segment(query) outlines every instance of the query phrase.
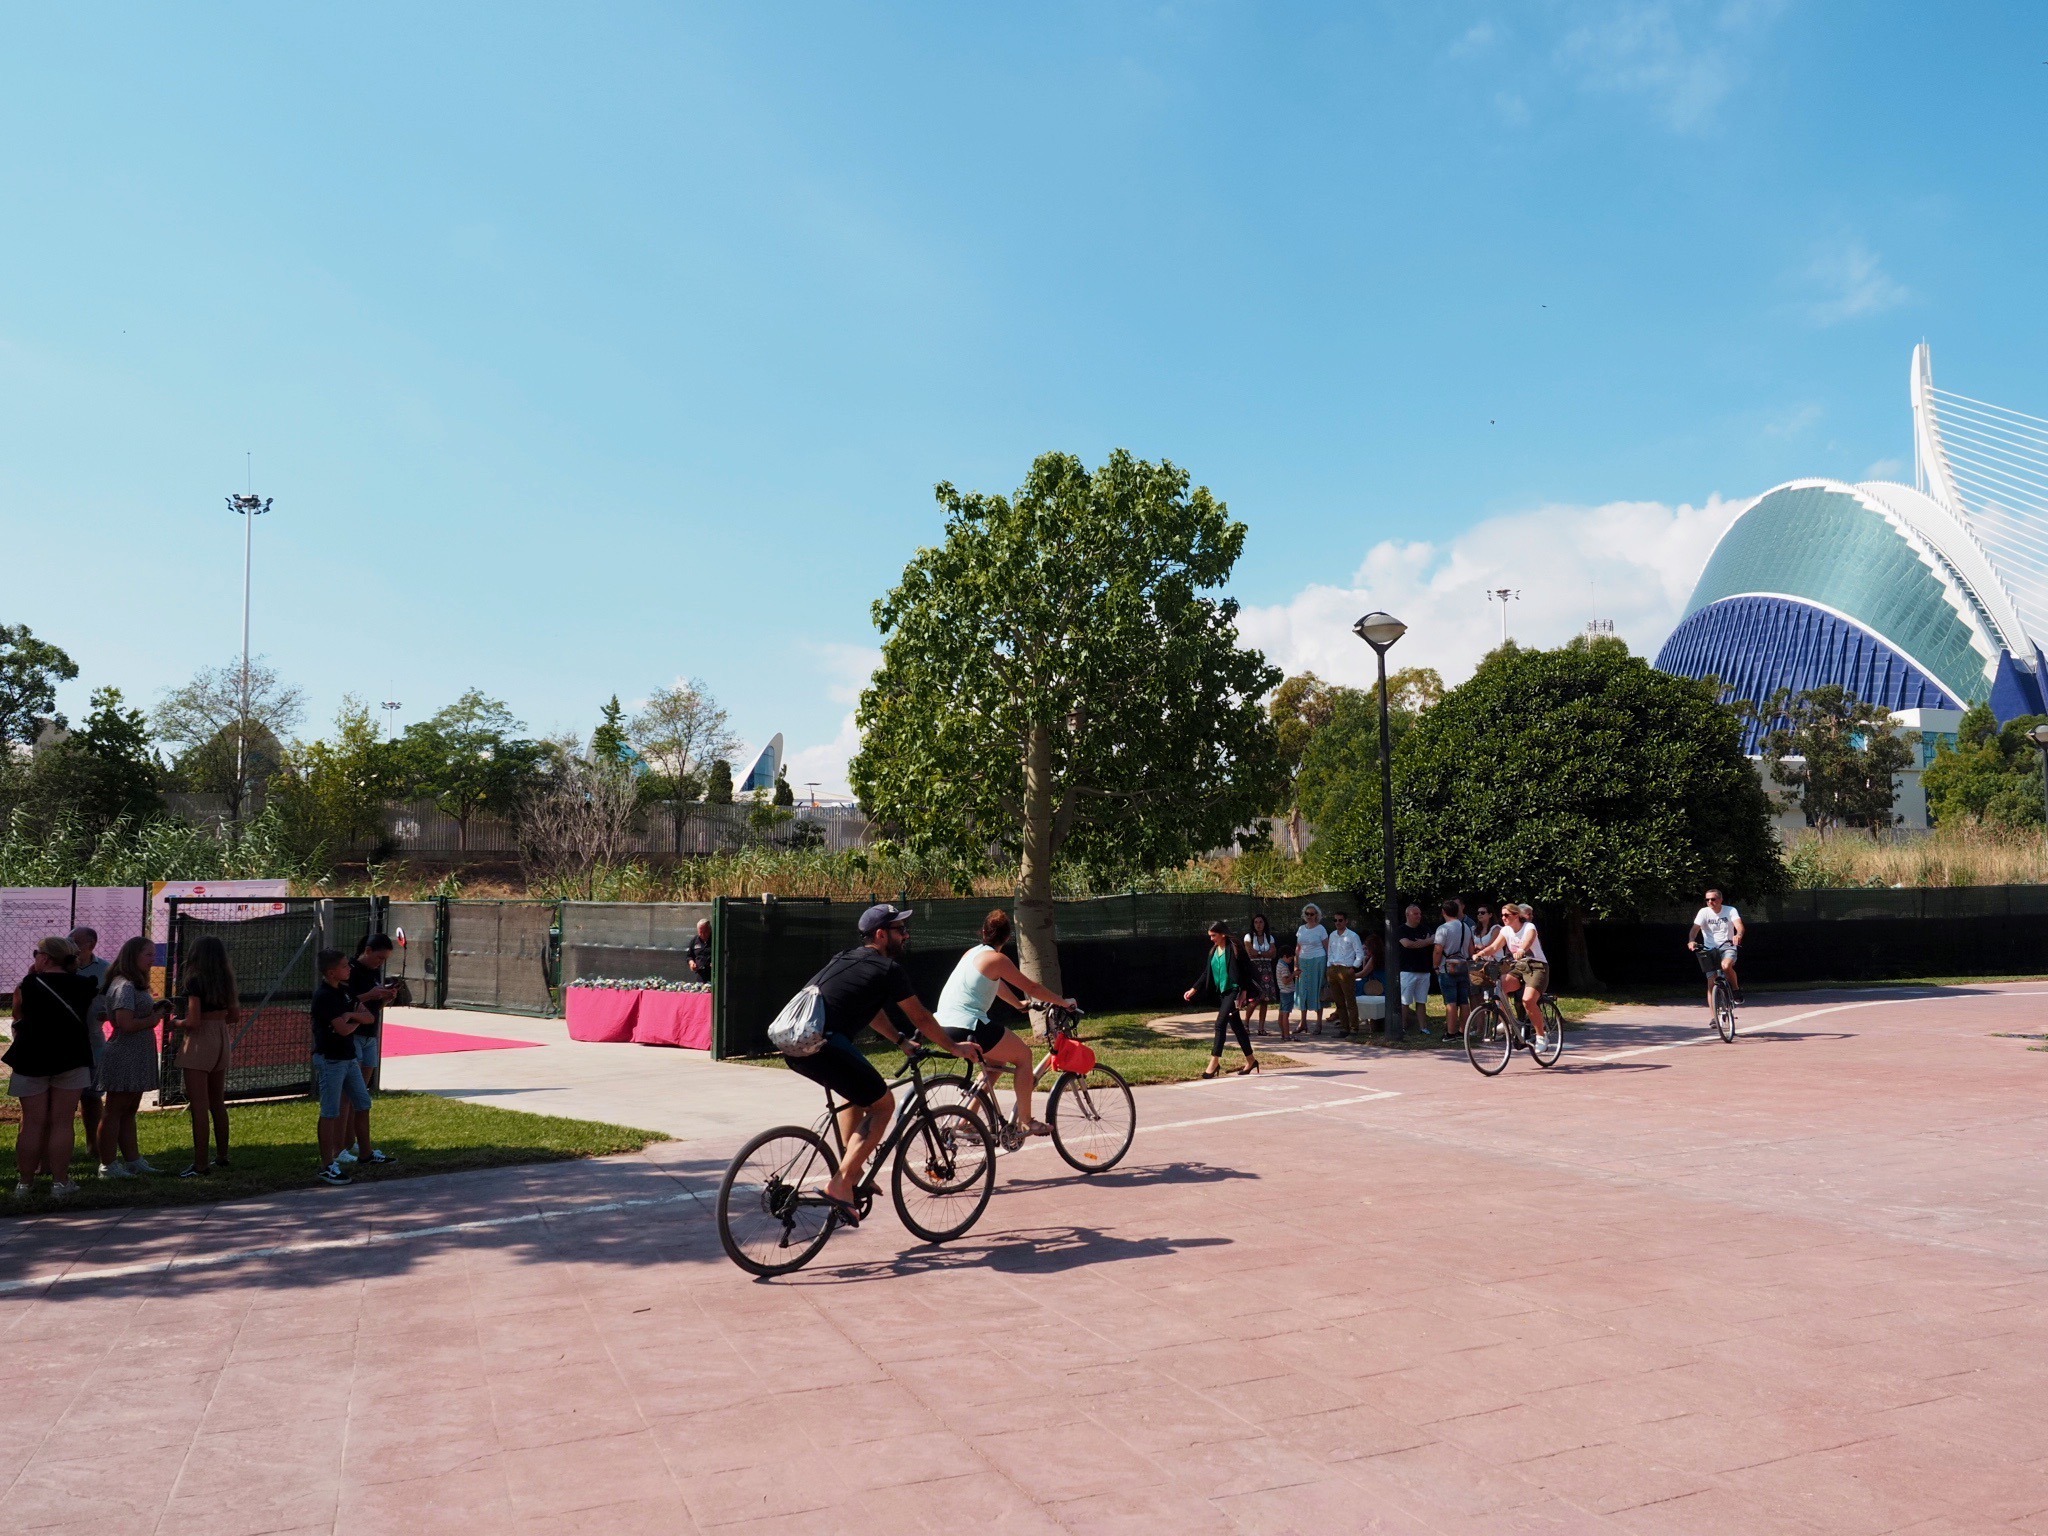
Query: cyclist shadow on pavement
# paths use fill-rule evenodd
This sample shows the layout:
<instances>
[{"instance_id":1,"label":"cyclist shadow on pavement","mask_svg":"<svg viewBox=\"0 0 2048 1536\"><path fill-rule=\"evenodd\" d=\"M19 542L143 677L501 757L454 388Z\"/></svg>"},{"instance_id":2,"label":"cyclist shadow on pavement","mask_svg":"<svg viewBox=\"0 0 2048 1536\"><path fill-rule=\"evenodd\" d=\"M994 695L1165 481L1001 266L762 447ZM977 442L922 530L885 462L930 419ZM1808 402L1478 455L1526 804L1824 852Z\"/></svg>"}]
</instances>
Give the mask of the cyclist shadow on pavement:
<instances>
[{"instance_id":1,"label":"cyclist shadow on pavement","mask_svg":"<svg viewBox=\"0 0 2048 1536\"><path fill-rule=\"evenodd\" d=\"M1086 1176L1066 1169L1063 1164L1032 1177L1010 1177L998 1185L997 1193L1015 1189L1038 1189L1058 1185L1083 1185L1087 1187L1126 1188L1184 1184L1206 1184L1237 1180L1256 1180L1261 1176L1249 1171L1197 1162L1177 1162L1119 1169Z\"/></svg>"},{"instance_id":2,"label":"cyclist shadow on pavement","mask_svg":"<svg viewBox=\"0 0 2048 1536\"><path fill-rule=\"evenodd\" d=\"M940 1246L923 1247L870 1263L822 1264L811 1270L779 1279L778 1284L833 1284L981 1268L1008 1274L1047 1274L1131 1259L1163 1257L1193 1249L1230 1245L1231 1239L1220 1237L1186 1238L1130 1238L1115 1236L1087 1226L1060 1226L1015 1230L983 1239L963 1239Z\"/></svg>"}]
</instances>

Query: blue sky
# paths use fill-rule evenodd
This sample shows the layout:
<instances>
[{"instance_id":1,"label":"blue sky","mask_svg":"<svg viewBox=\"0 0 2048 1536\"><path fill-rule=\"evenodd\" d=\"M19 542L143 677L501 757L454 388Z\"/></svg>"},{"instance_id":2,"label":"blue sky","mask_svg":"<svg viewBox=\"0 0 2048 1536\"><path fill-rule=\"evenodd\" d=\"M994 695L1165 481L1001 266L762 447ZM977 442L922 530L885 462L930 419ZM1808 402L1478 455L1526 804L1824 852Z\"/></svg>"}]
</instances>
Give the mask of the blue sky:
<instances>
[{"instance_id":1,"label":"blue sky","mask_svg":"<svg viewBox=\"0 0 2048 1536\"><path fill-rule=\"evenodd\" d=\"M1556 641L1597 610L1654 653L1713 535L1739 501L1790 475L1910 475L1907 357L1924 335L1944 386L2048 416L2042 277L2048 18L2037 6L1904 4L1116 5L13 8L0 52L0 495L14 560L1 615L67 647L92 683L147 700L239 645L240 528L220 498L242 486L245 451L278 509L258 526L255 645L307 692L316 729L347 689L421 716L472 684L506 699L537 730L588 729L601 700L701 674L751 741L785 731L803 778L831 782L851 741L845 718L875 640L866 609L939 525L932 483L1008 490L1043 449L1171 457L1224 497L1252 531L1235 584L1251 635L1287 665L1363 671L1341 619L1358 602L1395 604L1415 622L1405 657L1459 671L1499 626L1480 590L1518 584L1517 632Z\"/></svg>"}]
</instances>

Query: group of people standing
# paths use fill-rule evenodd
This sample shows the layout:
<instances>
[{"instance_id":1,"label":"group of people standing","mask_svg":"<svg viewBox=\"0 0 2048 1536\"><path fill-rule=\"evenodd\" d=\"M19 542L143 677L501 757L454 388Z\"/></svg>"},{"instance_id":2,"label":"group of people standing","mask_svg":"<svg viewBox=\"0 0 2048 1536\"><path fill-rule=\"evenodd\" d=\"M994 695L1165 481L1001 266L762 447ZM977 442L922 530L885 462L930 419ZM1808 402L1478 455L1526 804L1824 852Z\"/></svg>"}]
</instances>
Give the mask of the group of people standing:
<instances>
[{"instance_id":1,"label":"group of people standing","mask_svg":"<svg viewBox=\"0 0 2048 1536\"><path fill-rule=\"evenodd\" d=\"M29 970L13 988L11 1042L0 1058L12 1071L8 1092L20 1105L15 1198L28 1199L47 1175L50 1195L61 1203L79 1192L72 1173L77 1123L102 1180L158 1174L137 1144L137 1117L142 1099L161 1088L159 1030L170 1030L190 1116L193 1158L180 1177L199 1178L231 1165L226 1080L242 1018L237 977L220 937L201 935L183 958L178 1005L151 995L155 946L146 936L125 940L111 961L96 956L97 933L84 926L37 943ZM348 989L348 1030L322 1027L323 993L314 1000L314 1049L322 1098L322 1167L332 1172L356 1160L391 1162L370 1140L368 1078L375 1074L382 1007L394 994L379 976L394 947L383 934L369 935L353 958L334 950L320 954L324 993L338 986ZM325 1067L341 1056L355 1076ZM343 1122L338 1103L348 1096L350 1116ZM330 1117L337 1139L328 1146Z\"/></svg>"},{"instance_id":2,"label":"group of people standing","mask_svg":"<svg viewBox=\"0 0 2048 1536\"><path fill-rule=\"evenodd\" d=\"M1315 902L1305 905L1292 935L1275 933L1266 913L1255 913L1242 936L1222 919L1208 925L1210 947L1201 972L1182 997L1216 1006L1214 1042L1205 1078L1219 1075L1227 1036L1234 1031L1244 1059L1239 1074L1261 1071L1251 1034L1266 1035L1268 1010L1275 1010L1279 1038L1284 1044L1294 1033L1322 1035L1327 1021L1334 1036L1356 1036L1362 1031L1358 994L1386 998L1385 1036L1397 1041L1409 1028L1427 1034L1427 1000L1433 984L1445 1000L1444 1040L1458 1039L1469 1006L1474 968L1518 976L1531 1010L1550 989L1549 967L1530 905L1507 903L1498 908L1480 902L1468 920L1462 900L1447 897L1441 904L1442 922L1426 925L1421 904L1409 903L1397 935L1398 998L1390 991L1384 940L1376 924L1359 932L1347 912L1332 909L1327 918Z\"/></svg>"}]
</instances>

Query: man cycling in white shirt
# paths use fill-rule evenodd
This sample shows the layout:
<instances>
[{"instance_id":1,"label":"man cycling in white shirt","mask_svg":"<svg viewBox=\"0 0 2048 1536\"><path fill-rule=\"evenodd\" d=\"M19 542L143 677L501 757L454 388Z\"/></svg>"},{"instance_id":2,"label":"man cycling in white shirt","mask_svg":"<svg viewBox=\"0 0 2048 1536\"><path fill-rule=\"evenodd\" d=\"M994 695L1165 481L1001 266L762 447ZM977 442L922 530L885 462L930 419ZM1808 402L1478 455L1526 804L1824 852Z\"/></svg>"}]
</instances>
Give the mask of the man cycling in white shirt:
<instances>
[{"instance_id":1,"label":"man cycling in white shirt","mask_svg":"<svg viewBox=\"0 0 2048 1536\"><path fill-rule=\"evenodd\" d=\"M1733 1000L1739 1003L1743 999L1736 969L1739 947L1746 934L1746 925L1737 908L1726 904L1720 889L1708 889L1705 894L1705 904L1694 917L1687 949L1718 957L1719 967L1727 978ZM1709 977L1707 989L1707 1003L1710 1011L1714 1008L1713 988Z\"/></svg>"}]
</instances>

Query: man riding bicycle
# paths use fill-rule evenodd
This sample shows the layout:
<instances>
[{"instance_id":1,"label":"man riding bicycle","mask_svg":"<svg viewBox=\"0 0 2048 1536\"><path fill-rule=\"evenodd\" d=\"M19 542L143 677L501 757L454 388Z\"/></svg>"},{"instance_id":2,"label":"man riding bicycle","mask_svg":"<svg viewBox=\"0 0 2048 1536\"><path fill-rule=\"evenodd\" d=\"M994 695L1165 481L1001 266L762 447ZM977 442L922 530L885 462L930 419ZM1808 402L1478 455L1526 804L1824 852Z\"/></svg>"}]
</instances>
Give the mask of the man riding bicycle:
<instances>
[{"instance_id":1,"label":"man riding bicycle","mask_svg":"<svg viewBox=\"0 0 2048 1536\"><path fill-rule=\"evenodd\" d=\"M1746 934L1746 925L1737 908L1726 904L1721 890L1710 889L1705 892L1705 904L1694 917L1688 940L1688 949L1715 960L1727 979L1732 999L1739 1003L1743 999L1737 972L1739 947ZM1710 1011L1715 1007L1711 974L1707 986L1707 1003Z\"/></svg>"},{"instance_id":2,"label":"man riding bicycle","mask_svg":"<svg viewBox=\"0 0 2048 1536\"><path fill-rule=\"evenodd\" d=\"M947 1053L978 1064L983 1054L975 1043L955 1044L919 998L900 960L907 946L910 909L884 903L869 907L858 920L863 943L836 956L807 984L817 987L825 1013L825 1039L814 1055L784 1058L791 1070L815 1082L846 1102L837 1113L845 1150L838 1169L822 1192L845 1226L857 1226L861 1218L853 1197L864 1164L882 1142L896 1103L882 1075L851 1043L864 1027L869 1027L901 1047L912 1028Z\"/></svg>"},{"instance_id":3,"label":"man riding bicycle","mask_svg":"<svg viewBox=\"0 0 2048 1536\"><path fill-rule=\"evenodd\" d=\"M1015 1126L1032 1136L1049 1136L1053 1128L1032 1116L1032 1100L1036 1082L1030 1046L1018 1034L989 1018L990 1007L997 996L1022 1011L1030 1000L1073 1011L1077 1006L1073 999L1061 997L1027 977L1004 952L1013 932L1009 914L997 908L982 923L980 943L965 952L943 988L934 1014L953 1042L970 1042L981 1050L983 1088L991 1091L1004 1070L1011 1072L1015 1088Z\"/></svg>"}]
</instances>

